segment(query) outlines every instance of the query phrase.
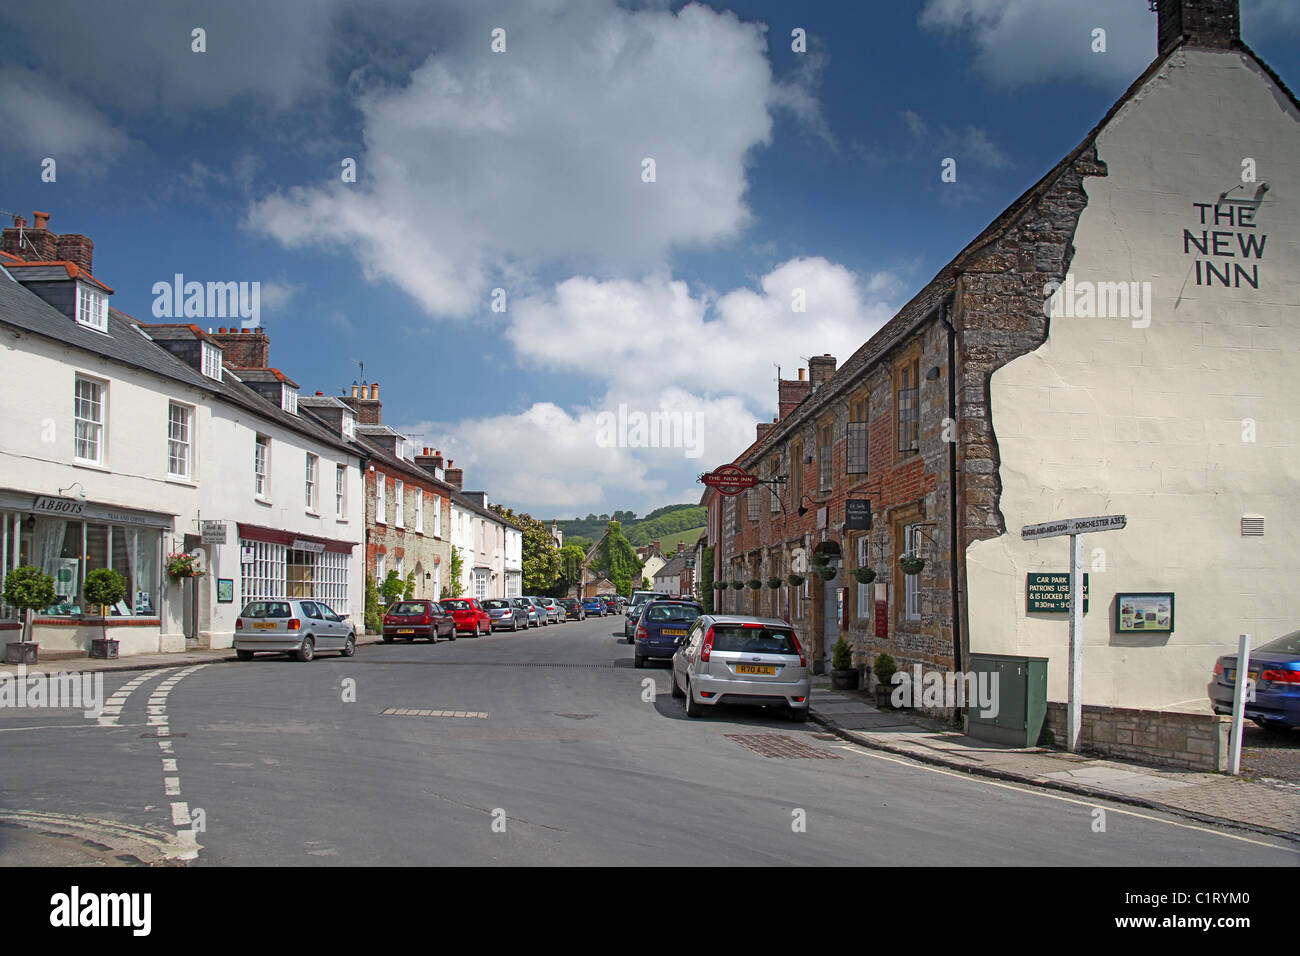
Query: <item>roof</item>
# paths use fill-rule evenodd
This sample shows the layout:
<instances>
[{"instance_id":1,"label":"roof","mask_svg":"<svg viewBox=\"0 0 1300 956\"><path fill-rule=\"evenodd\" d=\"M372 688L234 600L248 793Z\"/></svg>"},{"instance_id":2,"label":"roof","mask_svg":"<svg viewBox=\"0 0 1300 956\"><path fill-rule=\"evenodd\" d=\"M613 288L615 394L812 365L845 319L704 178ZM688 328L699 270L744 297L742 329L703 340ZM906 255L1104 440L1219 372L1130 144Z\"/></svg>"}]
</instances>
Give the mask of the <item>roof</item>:
<instances>
[{"instance_id":1,"label":"roof","mask_svg":"<svg viewBox=\"0 0 1300 956\"><path fill-rule=\"evenodd\" d=\"M79 279L92 283L107 293L112 294L113 290L97 279L92 274L75 263L64 260L26 260L16 257L11 254L6 254L5 267L12 269L30 270L35 274L28 277L30 281L63 281L69 279Z\"/></svg>"},{"instance_id":2,"label":"roof","mask_svg":"<svg viewBox=\"0 0 1300 956\"><path fill-rule=\"evenodd\" d=\"M522 531L522 526L516 524L504 516L489 508L480 506L460 492L452 488L450 497L454 503L467 510L474 512L495 522Z\"/></svg>"},{"instance_id":3,"label":"roof","mask_svg":"<svg viewBox=\"0 0 1300 956\"><path fill-rule=\"evenodd\" d=\"M413 463L394 455L366 437L359 425L355 444L364 450L373 463L382 463L386 469L397 471L426 482L440 489L450 498L454 499L456 491L453 486L435 477L432 473ZM321 397L311 396L315 403L321 402ZM338 403L346 408L346 404ZM300 404L304 401L300 397Z\"/></svg>"},{"instance_id":4,"label":"roof","mask_svg":"<svg viewBox=\"0 0 1300 956\"><path fill-rule=\"evenodd\" d=\"M683 551L676 554L665 563L661 568L657 569L654 575L656 577L675 575L680 575L686 568L686 557L688 552Z\"/></svg>"},{"instance_id":5,"label":"roof","mask_svg":"<svg viewBox=\"0 0 1300 956\"><path fill-rule=\"evenodd\" d=\"M241 380L257 382L274 382L290 386L295 389L299 388L298 384L290 379L276 368L261 368L234 366L228 366L233 369Z\"/></svg>"}]
</instances>

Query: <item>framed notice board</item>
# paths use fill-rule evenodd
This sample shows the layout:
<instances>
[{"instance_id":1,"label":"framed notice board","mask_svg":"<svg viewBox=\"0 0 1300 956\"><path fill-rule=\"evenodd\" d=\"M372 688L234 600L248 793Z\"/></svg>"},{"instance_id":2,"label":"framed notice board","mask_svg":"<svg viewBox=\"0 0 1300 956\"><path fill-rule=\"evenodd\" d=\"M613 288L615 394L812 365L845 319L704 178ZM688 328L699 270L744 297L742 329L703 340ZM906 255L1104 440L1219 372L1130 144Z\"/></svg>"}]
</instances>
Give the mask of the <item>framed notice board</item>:
<instances>
[{"instance_id":1,"label":"framed notice board","mask_svg":"<svg viewBox=\"0 0 1300 956\"><path fill-rule=\"evenodd\" d=\"M1116 633L1169 633L1174 631L1175 619L1174 592L1142 592L1138 593L1117 593L1115 603Z\"/></svg>"}]
</instances>

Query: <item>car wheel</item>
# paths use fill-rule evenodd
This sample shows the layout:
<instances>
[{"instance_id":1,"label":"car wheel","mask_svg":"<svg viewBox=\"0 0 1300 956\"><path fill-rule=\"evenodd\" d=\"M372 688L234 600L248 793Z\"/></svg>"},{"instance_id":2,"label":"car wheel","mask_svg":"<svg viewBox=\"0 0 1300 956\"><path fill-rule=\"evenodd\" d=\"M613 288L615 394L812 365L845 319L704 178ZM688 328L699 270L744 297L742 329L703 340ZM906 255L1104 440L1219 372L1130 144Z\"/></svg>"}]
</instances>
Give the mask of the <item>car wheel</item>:
<instances>
[{"instance_id":1,"label":"car wheel","mask_svg":"<svg viewBox=\"0 0 1300 956\"><path fill-rule=\"evenodd\" d=\"M251 661L254 655L252 651L243 649L236 649L236 656L239 661Z\"/></svg>"},{"instance_id":2,"label":"car wheel","mask_svg":"<svg viewBox=\"0 0 1300 956\"><path fill-rule=\"evenodd\" d=\"M689 717L693 718L697 718L703 715L703 707L695 701L689 679L685 690L686 706L686 712Z\"/></svg>"},{"instance_id":3,"label":"car wheel","mask_svg":"<svg viewBox=\"0 0 1300 956\"><path fill-rule=\"evenodd\" d=\"M309 636L304 638L302 644L296 653L297 659L301 662L311 662L314 658L314 639Z\"/></svg>"},{"instance_id":4,"label":"car wheel","mask_svg":"<svg viewBox=\"0 0 1300 956\"><path fill-rule=\"evenodd\" d=\"M685 695L681 690L676 680L675 669L670 671L670 690L672 698L677 699L682 699Z\"/></svg>"},{"instance_id":5,"label":"car wheel","mask_svg":"<svg viewBox=\"0 0 1300 956\"><path fill-rule=\"evenodd\" d=\"M480 623L476 621L474 636L477 638L483 636L482 628Z\"/></svg>"},{"instance_id":6,"label":"car wheel","mask_svg":"<svg viewBox=\"0 0 1300 956\"><path fill-rule=\"evenodd\" d=\"M389 644L393 643L394 639L392 635L384 634L382 637L383 642Z\"/></svg>"},{"instance_id":7,"label":"car wheel","mask_svg":"<svg viewBox=\"0 0 1300 956\"><path fill-rule=\"evenodd\" d=\"M810 714L809 710L806 706L805 708L790 708L789 712L789 716L792 721L800 723L805 723L809 720Z\"/></svg>"},{"instance_id":8,"label":"car wheel","mask_svg":"<svg viewBox=\"0 0 1300 956\"><path fill-rule=\"evenodd\" d=\"M454 641L457 639L457 635L455 626L453 626L448 634L449 640Z\"/></svg>"},{"instance_id":9,"label":"car wheel","mask_svg":"<svg viewBox=\"0 0 1300 956\"><path fill-rule=\"evenodd\" d=\"M1266 719L1255 719L1256 724L1265 731L1272 734L1288 734L1292 727L1281 721Z\"/></svg>"},{"instance_id":10,"label":"car wheel","mask_svg":"<svg viewBox=\"0 0 1300 956\"><path fill-rule=\"evenodd\" d=\"M634 668L644 668L645 664L645 658L640 654L634 654Z\"/></svg>"},{"instance_id":11,"label":"car wheel","mask_svg":"<svg viewBox=\"0 0 1300 956\"><path fill-rule=\"evenodd\" d=\"M351 657L355 655L356 646L355 635L350 634L346 640L341 653L343 657Z\"/></svg>"}]
</instances>

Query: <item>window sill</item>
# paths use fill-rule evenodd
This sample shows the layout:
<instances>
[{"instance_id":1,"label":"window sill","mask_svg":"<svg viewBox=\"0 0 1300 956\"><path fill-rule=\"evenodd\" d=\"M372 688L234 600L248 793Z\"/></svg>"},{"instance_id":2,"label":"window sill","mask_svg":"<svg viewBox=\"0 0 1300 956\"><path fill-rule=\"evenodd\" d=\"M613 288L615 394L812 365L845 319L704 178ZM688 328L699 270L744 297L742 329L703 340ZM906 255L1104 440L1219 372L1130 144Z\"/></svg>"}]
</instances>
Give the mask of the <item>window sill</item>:
<instances>
[{"instance_id":1,"label":"window sill","mask_svg":"<svg viewBox=\"0 0 1300 956\"><path fill-rule=\"evenodd\" d=\"M255 496L254 501L258 504L269 507L273 507L273 503L270 499L260 496Z\"/></svg>"},{"instance_id":2,"label":"window sill","mask_svg":"<svg viewBox=\"0 0 1300 956\"><path fill-rule=\"evenodd\" d=\"M98 462L74 458L73 463L74 467L87 469L103 473L111 473L111 469Z\"/></svg>"},{"instance_id":3,"label":"window sill","mask_svg":"<svg viewBox=\"0 0 1300 956\"><path fill-rule=\"evenodd\" d=\"M191 488L199 488L198 482L193 479L169 474L165 480L168 484L173 484Z\"/></svg>"},{"instance_id":4,"label":"window sill","mask_svg":"<svg viewBox=\"0 0 1300 956\"><path fill-rule=\"evenodd\" d=\"M318 518L320 517L320 513L310 508L305 508L304 511L305 514L312 517Z\"/></svg>"}]
</instances>

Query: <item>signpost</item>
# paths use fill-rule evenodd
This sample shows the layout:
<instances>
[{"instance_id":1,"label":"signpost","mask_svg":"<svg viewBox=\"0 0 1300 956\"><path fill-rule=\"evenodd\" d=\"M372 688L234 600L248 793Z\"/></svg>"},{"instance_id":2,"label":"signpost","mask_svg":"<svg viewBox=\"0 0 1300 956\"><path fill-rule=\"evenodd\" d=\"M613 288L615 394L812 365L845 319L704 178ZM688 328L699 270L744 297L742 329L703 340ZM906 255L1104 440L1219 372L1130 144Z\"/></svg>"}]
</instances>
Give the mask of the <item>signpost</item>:
<instances>
[{"instance_id":1,"label":"signpost","mask_svg":"<svg viewBox=\"0 0 1300 956\"><path fill-rule=\"evenodd\" d=\"M1086 532L1117 530L1126 527L1126 515L1109 515L1061 520L1022 527L1022 539L1027 540L1068 535L1070 539L1069 586L1069 692L1067 714L1068 749L1072 752L1079 752L1081 717L1081 681L1084 605L1083 536Z\"/></svg>"},{"instance_id":2,"label":"signpost","mask_svg":"<svg viewBox=\"0 0 1300 956\"><path fill-rule=\"evenodd\" d=\"M845 503L845 530L871 530L871 501L867 499L847 499Z\"/></svg>"},{"instance_id":3,"label":"signpost","mask_svg":"<svg viewBox=\"0 0 1300 956\"><path fill-rule=\"evenodd\" d=\"M216 521L202 520L201 525L202 544L225 544L227 540L227 529L225 521Z\"/></svg>"},{"instance_id":4,"label":"signpost","mask_svg":"<svg viewBox=\"0 0 1300 956\"><path fill-rule=\"evenodd\" d=\"M730 496L738 495L758 484L758 478L746 472L740 467L733 465L724 465L714 471L701 475L699 480L708 487L713 488L723 495Z\"/></svg>"}]
</instances>

